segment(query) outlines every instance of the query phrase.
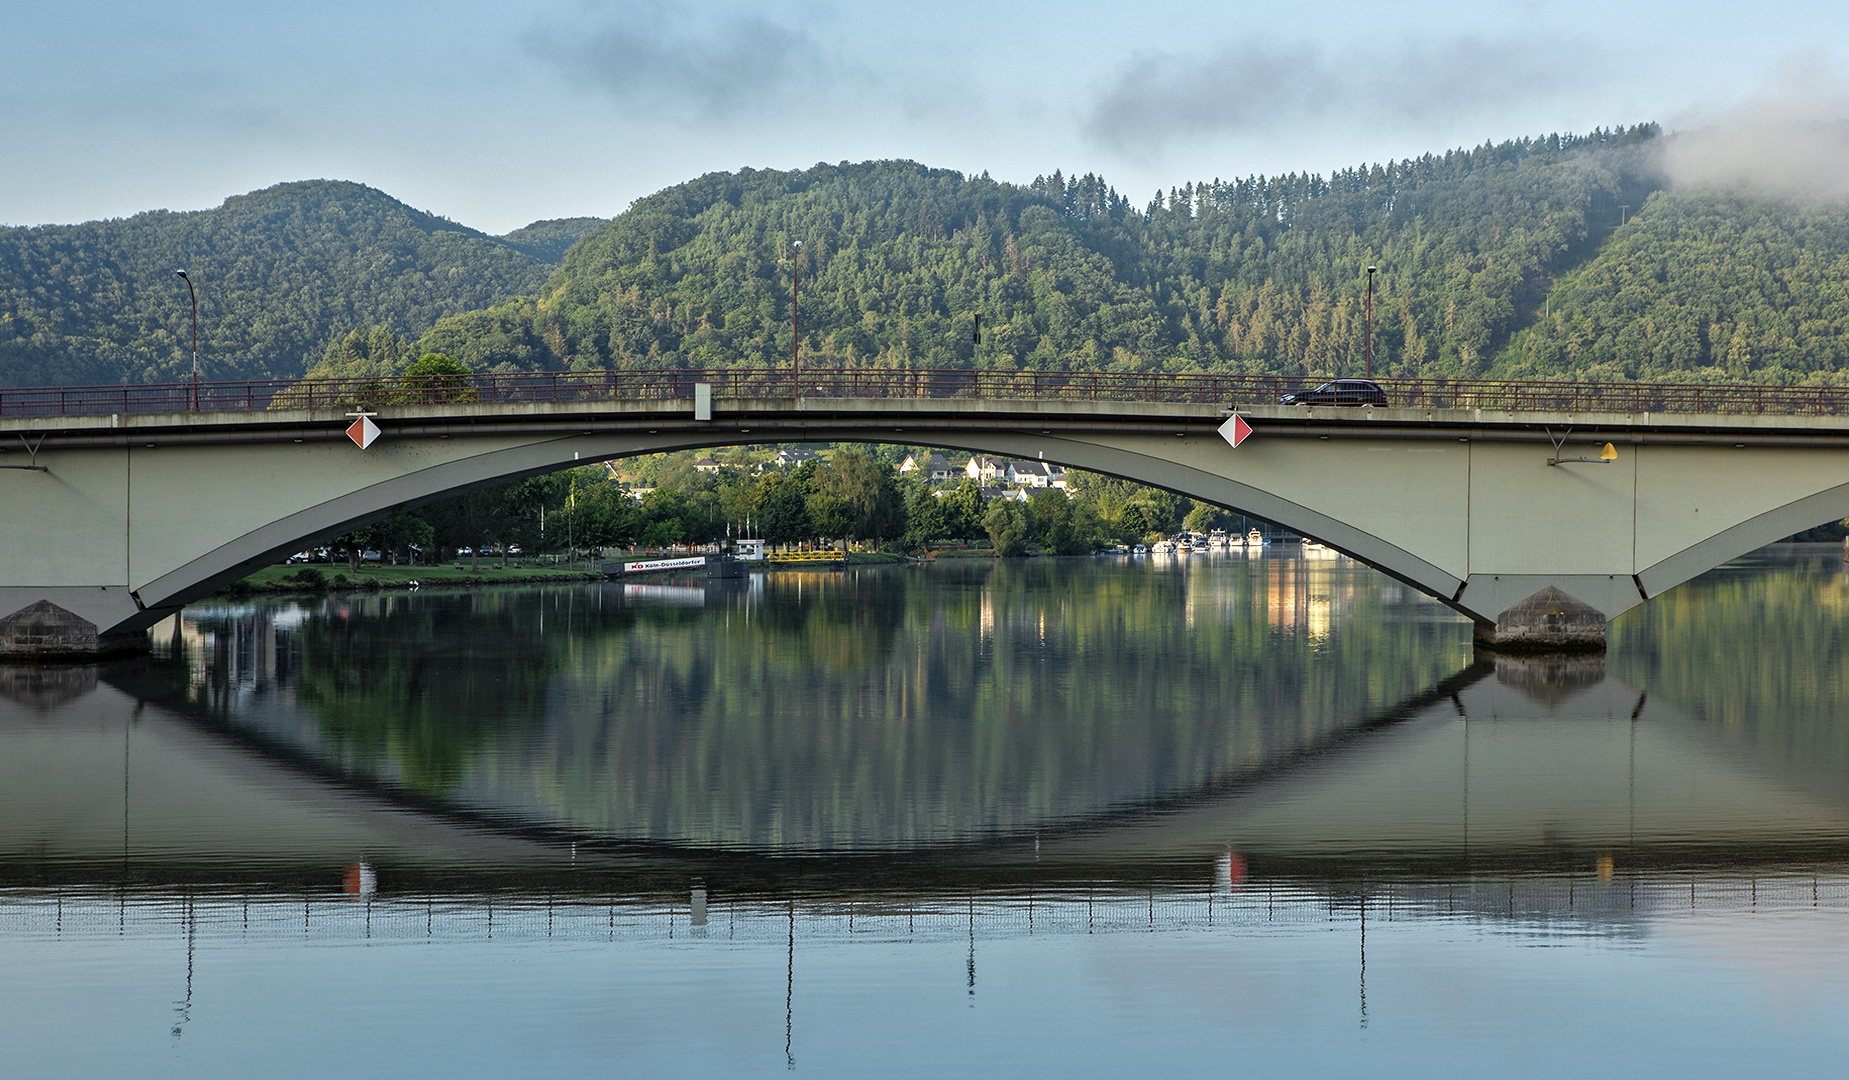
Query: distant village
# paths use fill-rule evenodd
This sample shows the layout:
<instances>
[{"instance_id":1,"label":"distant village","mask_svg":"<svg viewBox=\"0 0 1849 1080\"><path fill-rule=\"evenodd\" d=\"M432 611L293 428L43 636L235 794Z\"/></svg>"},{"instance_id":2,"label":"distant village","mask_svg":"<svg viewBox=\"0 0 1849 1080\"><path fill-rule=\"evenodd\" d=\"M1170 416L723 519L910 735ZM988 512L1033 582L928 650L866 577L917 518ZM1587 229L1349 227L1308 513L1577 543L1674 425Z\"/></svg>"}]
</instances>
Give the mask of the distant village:
<instances>
[{"instance_id":1,"label":"distant village","mask_svg":"<svg viewBox=\"0 0 1849 1080\"><path fill-rule=\"evenodd\" d=\"M1026 502L1037 489L1055 489L1073 495L1065 467L1045 461L1007 459L979 454L963 457L936 450L906 450L893 466L903 479L924 482L942 494L965 479L975 481L985 502L1000 500ZM828 451L789 447L753 452L756 448L738 448L722 461L709 456L694 456L691 467L697 473L716 474L731 467L754 477L772 469L791 471L807 462L824 460ZM655 459L619 459L604 464L612 478L639 500L662 481L662 466L676 455L662 455Z\"/></svg>"},{"instance_id":2,"label":"distant village","mask_svg":"<svg viewBox=\"0 0 1849 1080\"><path fill-rule=\"evenodd\" d=\"M1242 535L1258 523L1231 511L1156 488L1038 460L1021 460L923 447L810 444L733 447L630 457L539 476L431 504L356 531L333 545L395 561L429 551L475 563L482 554L620 549L670 552L750 536L783 548L842 543L870 551L924 552L946 547L974 547L1000 555L1089 553L1118 545L1157 544L1190 536Z\"/></svg>"}]
</instances>

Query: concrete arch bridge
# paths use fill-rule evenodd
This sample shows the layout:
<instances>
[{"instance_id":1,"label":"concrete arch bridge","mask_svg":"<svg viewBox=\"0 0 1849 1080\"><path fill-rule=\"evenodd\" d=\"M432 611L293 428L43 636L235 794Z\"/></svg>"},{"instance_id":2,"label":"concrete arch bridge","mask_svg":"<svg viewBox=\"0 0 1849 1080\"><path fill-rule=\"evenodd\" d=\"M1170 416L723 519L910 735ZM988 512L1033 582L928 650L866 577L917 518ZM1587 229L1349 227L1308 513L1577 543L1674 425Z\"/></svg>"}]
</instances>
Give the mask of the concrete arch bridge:
<instances>
[{"instance_id":1,"label":"concrete arch bridge","mask_svg":"<svg viewBox=\"0 0 1849 1080\"><path fill-rule=\"evenodd\" d=\"M1476 621L1479 641L1500 645L1599 646L1610 618L1710 568L1794 532L1849 515L1849 391L1812 388L1428 381L1388 383L1389 407L1277 406L1282 381L1227 376L865 369L840 371L645 371L469 376L447 385L407 387L392 380L0 390L0 654L81 654L145 648L146 629L187 603L312 542L442 497L575 465L659 451L790 441L903 442L1038 459L1146 483L1273 521L1317 539L1437 598ZM364 450L345 433L363 410L382 433ZM1253 432L1233 445L1239 421Z\"/></svg>"}]
</instances>

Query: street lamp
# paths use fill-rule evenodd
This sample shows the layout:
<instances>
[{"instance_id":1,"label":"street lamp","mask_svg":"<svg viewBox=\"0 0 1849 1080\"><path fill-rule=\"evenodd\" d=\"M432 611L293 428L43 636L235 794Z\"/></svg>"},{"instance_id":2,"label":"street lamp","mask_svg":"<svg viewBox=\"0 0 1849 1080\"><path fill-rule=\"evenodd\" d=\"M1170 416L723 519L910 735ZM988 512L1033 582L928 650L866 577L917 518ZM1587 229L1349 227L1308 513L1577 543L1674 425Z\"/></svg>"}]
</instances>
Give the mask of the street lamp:
<instances>
[{"instance_id":1,"label":"street lamp","mask_svg":"<svg viewBox=\"0 0 1849 1080\"><path fill-rule=\"evenodd\" d=\"M200 367L198 349L198 328L196 291L186 270L175 270L176 275L187 283L191 299L192 315L192 365L191 369L192 383L192 409L197 412L199 404L199 389Z\"/></svg>"},{"instance_id":2,"label":"street lamp","mask_svg":"<svg viewBox=\"0 0 1849 1080\"><path fill-rule=\"evenodd\" d=\"M802 240L793 241L792 270L792 376L793 396L800 399L800 348L799 325L799 262L802 245Z\"/></svg>"},{"instance_id":3,"label":"street lamp","mask_svg":"<svg viewBox=\"0 0 1849 1080\"><path fill-rule=\"evenodd\" d=\"M1371 265L1366 267L1368 286L1366 310L1366 377L1371 380L1372 340L1372 325L1374 286L1374 276L1378 267Z\"/></svg>"}]
</instances>

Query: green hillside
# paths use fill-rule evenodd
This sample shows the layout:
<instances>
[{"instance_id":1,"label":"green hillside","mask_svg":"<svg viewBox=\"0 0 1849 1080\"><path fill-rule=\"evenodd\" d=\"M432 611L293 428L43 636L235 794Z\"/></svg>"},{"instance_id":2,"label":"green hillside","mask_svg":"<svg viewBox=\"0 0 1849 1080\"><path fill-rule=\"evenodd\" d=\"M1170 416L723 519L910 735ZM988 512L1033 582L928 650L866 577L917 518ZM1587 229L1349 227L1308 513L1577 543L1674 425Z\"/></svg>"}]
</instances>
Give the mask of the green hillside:
<instances>
[{"instance_id":1,"label":"green hillside","mask_svg":"<svg viewBox=\"0 0 1849 1080\"><path fill-rule=\"evenodd\" d=\"M1366 266L1376 265L1375 372L1390 376L1838 380L1849 353L1849 208L1669 190L1656 163L1665 139L1653 124L1573 136L1550 135L1341 171L1187 183L1137 205L1097 176L1042 176L1023 186L898 160L708 175L639 200L617 219L547 219L496 239L423 213L357 184L321 181L280 185L196 214L148 213L125 220L0 231L0 384L155 381L187 370L185 291L171 271L185 265L201 286L202 349L208 377L297 376L319 361L352 370L389 370L425 352L446 352L476 370L787 364L792 269L801 277L803 352L810 364L1274 373L1303 378L1359 372L1365 353Z\"/></svg>"},{"instance_id":2,"label":"green hillside","mask_svg":"<svg viewBox=\"0 0 1849 1080\"><path fill-rule=\"evenodd\" d=\"M589 217L576 217L538 221L499 237L504 243L542 262L558 263L573 244L606 224L608 219Z\"/></svg>"},{"instance_id":3,"label":"green hillside","mask_svg":"<svg viewBox=\"0 0 1849 1080\"><path fill-rule=\"evenodd\" d=\"M79 225L0 229L0 385L83 384L156 381L181 377L190 369L190 309L185 284L174 276L175 268L187 268L199 290L200 348L208 379L296 376L321 355L331 337L379 324L416 336L442 317L538 290L551 267L493 237L411 208L371 188L347 182L309 181L281 185L229 199L217 209L188 213L155 212Z\"/></svg>"},{"instance_id":4,"label":"green hillside","mask_svg":"<svg viewBox=\"0 0 1849 1080\"><path fill-rule=\"evenodd\" d=\"M1485 375L1540 310L1552 281L1592 257L1618 224L1621 205L1641 206L1649 192L1653 125L1576 137L1548 136L1320 176L1294 175L1184 185L1137 208L1098 177L1042 177L1024 187L898 161L710 175L651 196L575 246L540 298L446 319L423 342L479 368L782 364L790 354L790 258L799 239L804 355L818 365L845 364L1121 369L1188 368L1318 375L1356 369L1363 355L1365 265L1377 264L1376 369L1402 375ZM983 316L983 341L971 342L976 314Z\"/></svg>"},{"instance_id":5,"label":"green hillside","mask_svg":"<svg viewBox=\"0 0 1849 1080\"><path fill-rule=\"evenodd\" d=\"M1586 264L1559 280L1534 325L1516 339L1502 366L1510 375L1782 382L1837 381L1849 364L1849 207L1762 202L1727 194L1693 194L1656 191Z\"/></svg>"}]
</instances>

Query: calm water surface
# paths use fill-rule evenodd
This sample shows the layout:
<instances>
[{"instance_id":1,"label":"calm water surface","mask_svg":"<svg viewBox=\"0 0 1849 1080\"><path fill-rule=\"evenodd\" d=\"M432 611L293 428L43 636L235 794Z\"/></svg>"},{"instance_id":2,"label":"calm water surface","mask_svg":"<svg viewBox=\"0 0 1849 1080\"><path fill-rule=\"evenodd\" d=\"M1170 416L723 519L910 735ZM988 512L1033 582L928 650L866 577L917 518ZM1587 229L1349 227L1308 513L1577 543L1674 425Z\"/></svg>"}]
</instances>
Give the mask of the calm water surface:
<instances>
[{"instance_id":1,"label":"calm water surface","mask_svg":"<svg viewBox=\"0 0 1849 1080\"><path fill-rule=\"evenodd\" d=\"M153 659L103 668L0 668L0 1031L12 1076L374 1075L1118 1075L1156 1071L1395 1075L1717 1075L1836 1068L1849 1047L1849 717L1844 712L1849 590L1840 553L1797 549L1744 559L1625 615L1605 658L1479 660L1467 624L1429 600L1347 560L1298 557L1054 560L497 591L359 596L196 608L159 630Z\"/></svg>"}]
</instances>

